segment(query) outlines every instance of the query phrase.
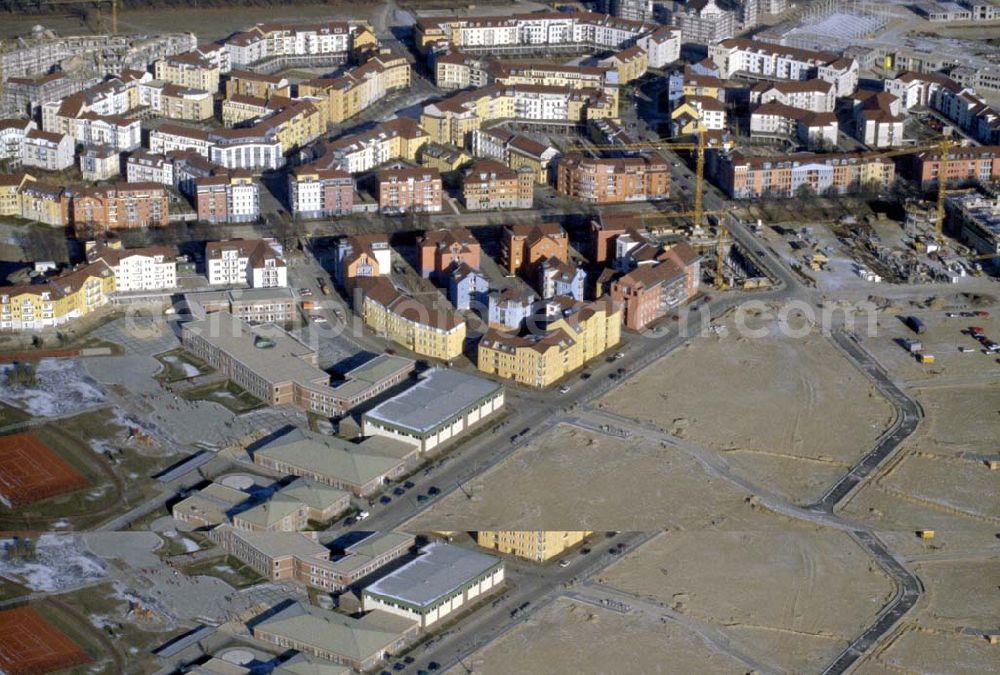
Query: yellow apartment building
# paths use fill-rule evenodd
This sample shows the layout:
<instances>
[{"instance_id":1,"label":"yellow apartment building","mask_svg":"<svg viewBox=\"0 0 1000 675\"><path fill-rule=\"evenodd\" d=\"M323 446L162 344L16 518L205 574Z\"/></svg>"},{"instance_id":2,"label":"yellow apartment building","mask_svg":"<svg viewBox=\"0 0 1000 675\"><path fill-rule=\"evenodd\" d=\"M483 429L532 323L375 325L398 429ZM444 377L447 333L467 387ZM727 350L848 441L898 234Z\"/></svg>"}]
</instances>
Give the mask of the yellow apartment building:
<instances>
[{"instance_id":1,"label":"yellow apartment building","mask_svg":"<svg viewBox=\"0 0 1000 675\"><path fill-rule=\"evenodd\" d=\"M53 277L40 284L24 284L0 288L0 330L35 330L60 325L72 319L86 315L109 302L110 295L115 291L115 279L113 270L102 260Z\"/></svg>"},{"instance_id":2,"label":"yellow apartment building","mask_svg":"<svg viewBox=\"0 0 1000 675\"><path fill-rule=\"evenodd\" d=\"M408 88L411 81L410 63L403 57L391 54L379 54L371 58L363 64L339 77L331 79L325 78L310 80L299 84L299 95L316 97L325 100L328 118L331 123L340 123L358 114L386 96L391 91Z\"/></svg>"},{"instance_id":3,"label":"yellow apartment building","mask_svg":"<svg viewBox=\"0 0 1000 675\"><path fill-rule=\"evenodd\" d=\"M584 540L593 531L486 531L476 533L477 545L536 562L545 562Z\"/></svg>"},{"instance_id":4,"label":"yellow apartment building","mask_svg":"<svg viewBox=\"0 0 1000 675\"><path fill-rule=\"evenodd\" d=\"M564 302L557 298L552 302L562 302L561 316L550 321L541 334L515 335L493 328L489 329L478 345L477 364L479 370L529 386L542 388L551 385L620 342L622 315L621 307L606 300L587 302L574 302L568 299Z\"/></svg>"},{"instance_id":5,"label":"yellow apartment building","mask_svg":"<svg viewBox=\"0 0 1000 675\"><path fill-rule=\"evenodd\" d=\"M247 70L234 69L229 72L225 88L226 98L230 99L236 96L246 96L266 99L273 96L291 97L291 88L287 79L281 76L258 73Z\"/></svg>"},{"instance_id":6,"label":"yellow apartment building","mask_svg":"<svg viewBox=\"0 0 1000 675\"><path fill-rule=\"evenodd\" d=\"M155 77L182 87L204 90L214 94L219 90L220 76L220 68L195 52L187 52L159 60L155 64Z\"/></svg>"},{"instance_id":7,"label":"yellow apartment building","mask_svg":"<svg viewBox=\"0 0 1000 675\"><path fill-rule=\"evenodd\" d=\"M462 355L466 334L466 323L457 312L432 308L424 305L398 291L387 277L362 277L356 280L364 295L361 313L365 324L375 332L417 354L445 361L450 361Z\"/></svg>"},{"instance_id":8,"label":"yellow apartment building","mask_svg":"<svg viewBox=\"0 0 1000 675\"><path fill-rule=\"evenodd\" d=\"M25 173L18 173L16 174L0 174L0 216L15 216L20 217L22 214L22 190L25 184L36 180L32 175Z\"/></svg>"},{"instance_id":9,"label":"yellow apartment building","mask_svg":"<svg viewBox=\"0 0 1000 675\"><path fill-rule=\"evenodd\" d=\"M617 72L619 84L624 84L640 78L648 71L648 53L639 46L633 46L617 53L601 61L602 66L613 69Z\"/></svg>"},{"instance_id":10,"label":"yellow apartment building","mask_svg":"<svg viewBox=\"0 0 1000 675\"><path fill-rule=\"evenodd\" d=\"M231 128L242 122L265 116L269 112L266 99L238 94L224 100L222 104L222 120L224 125Z\"/></svg>"}]
</instances>

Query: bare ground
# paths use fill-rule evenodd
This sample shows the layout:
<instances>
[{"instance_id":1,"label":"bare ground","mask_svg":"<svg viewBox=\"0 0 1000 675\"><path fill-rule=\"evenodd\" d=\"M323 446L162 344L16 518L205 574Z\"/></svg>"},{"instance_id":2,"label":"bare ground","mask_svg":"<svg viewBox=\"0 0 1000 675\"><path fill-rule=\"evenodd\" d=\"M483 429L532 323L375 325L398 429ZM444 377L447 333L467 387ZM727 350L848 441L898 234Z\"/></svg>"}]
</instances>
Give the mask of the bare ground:
<instances>
[{"instance_id":1,"label":"bare ground","mask_svg":"<svg viewBox=\"0 0 1000 675\"><path fill-rule=\"evenodd\" d=\"M627 416L652 423L701 446L725 453L728 461L747 478L801 503L819 498L829 486L872 446L891 419L891 408L872 385L826 339L814 332L800 339L774 334L759 339L737 336L731 320L723 324L727 337L711 336L698 339L634 377L599 402L601 406Z\"/></svg>"}]
</instances>

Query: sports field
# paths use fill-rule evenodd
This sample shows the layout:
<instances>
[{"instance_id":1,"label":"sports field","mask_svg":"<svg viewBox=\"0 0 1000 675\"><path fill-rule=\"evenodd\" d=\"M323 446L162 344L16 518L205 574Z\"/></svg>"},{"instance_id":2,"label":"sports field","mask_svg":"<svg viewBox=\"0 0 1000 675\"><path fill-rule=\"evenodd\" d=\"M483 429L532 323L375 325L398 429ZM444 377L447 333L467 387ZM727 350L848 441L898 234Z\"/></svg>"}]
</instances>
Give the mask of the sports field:
<instances>
[{"instance_id":1,"label":"sports field","mask_svg":"<svg viewBox=\"0 0 1000 675\"><path fill-rule=\"evenodd\" d=\"M18 433L0 437L0 500L10 507L25 505L49 497L83 488L89 485L88 480L53 450L46 445L33 433Z\"/></svg>"},{"instance_id":2,"label":"sports field","mask_svg":"<svg viewBox=\"0 0 1000 675\"><path fill-rule=\"evenodd\" d=\"M11 675L22 675L38 673L44 673L89 663L91 659L77 644L46 621L32 607L22 607L0 612L0 670Z\"/></svg>"}]
</instances>

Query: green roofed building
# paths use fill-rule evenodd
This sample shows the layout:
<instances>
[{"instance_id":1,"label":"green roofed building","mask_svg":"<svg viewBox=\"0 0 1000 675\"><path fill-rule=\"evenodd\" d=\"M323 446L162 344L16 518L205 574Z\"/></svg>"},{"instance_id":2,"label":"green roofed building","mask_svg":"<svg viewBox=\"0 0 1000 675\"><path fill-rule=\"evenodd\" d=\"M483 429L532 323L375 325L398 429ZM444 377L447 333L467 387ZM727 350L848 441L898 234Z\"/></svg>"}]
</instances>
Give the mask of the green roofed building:
<instances>
[{"instance_id":1,"label":"green roofed building","mask_svg":"<svg viewBox=\"0 0 1000 675\"><path fill-rule=\"evenodd\" d=\"M296 603L253 625L252 633L255 638L287 649L292 649L364 672L375 668L388 657L401 651L418 634L419 626L414 621L380 611L370 612L358 619L301 603Z\"/></svg>"}]
</instances>

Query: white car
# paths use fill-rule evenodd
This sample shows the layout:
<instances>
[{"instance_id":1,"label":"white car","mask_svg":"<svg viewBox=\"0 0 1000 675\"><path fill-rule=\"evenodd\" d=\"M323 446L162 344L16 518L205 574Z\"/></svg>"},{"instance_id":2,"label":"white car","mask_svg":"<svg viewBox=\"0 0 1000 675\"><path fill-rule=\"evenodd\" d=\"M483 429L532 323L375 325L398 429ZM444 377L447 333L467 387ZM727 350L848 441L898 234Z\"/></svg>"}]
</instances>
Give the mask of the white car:
<instances>
[{"instance_id":1,"label":"white car","mask_svg":"<svg viewBox=\"0 0 1000 675\"><path fill-rule=\"evenodd\" d=\"M976 351L972 348L967 346L959 346L957 350L961 353L973 353Z\"/></svg>"},{"instance_id":2,"label":"white car","mask_svg":"<svg viewBox=\"0 0 1000 675\"><path fill-rule=\"evenodd\" d=\"M361 521L366 519L370 515L368 511L362 510L357 514L356 519L357 521Z\"/></svg>"},{"instance_id":3,"label":"white car","mask_svg":"<svg viewBox=\"0 0 1000 675\"><path fill-rule=\"evenodd\" d=\"M570 391L570 387L568 385L564 385L558 388L558 390L560 394L565 394L569 392Z\"/></svg>"},{"instance_id":4,"label":"white car","mask_svg":"<svg viewBox=\"0 0 1000 675\"><path fill-rule=\"evenodd\" d=\"M311 315L310 317L314 323L326 323L327 321L326 317L321 315Z\"/></svg>"},{"instance_id":5,"label":"white car","mask_svg":"<svg viewBox=\"0 0 1000 675\"><path fill-rule=\"evenodd\" d=\"M563 559L558 562L559 567L563 568L567 567L571 564L570 560L566 559Z\"/></svg>"}]
</instances>

